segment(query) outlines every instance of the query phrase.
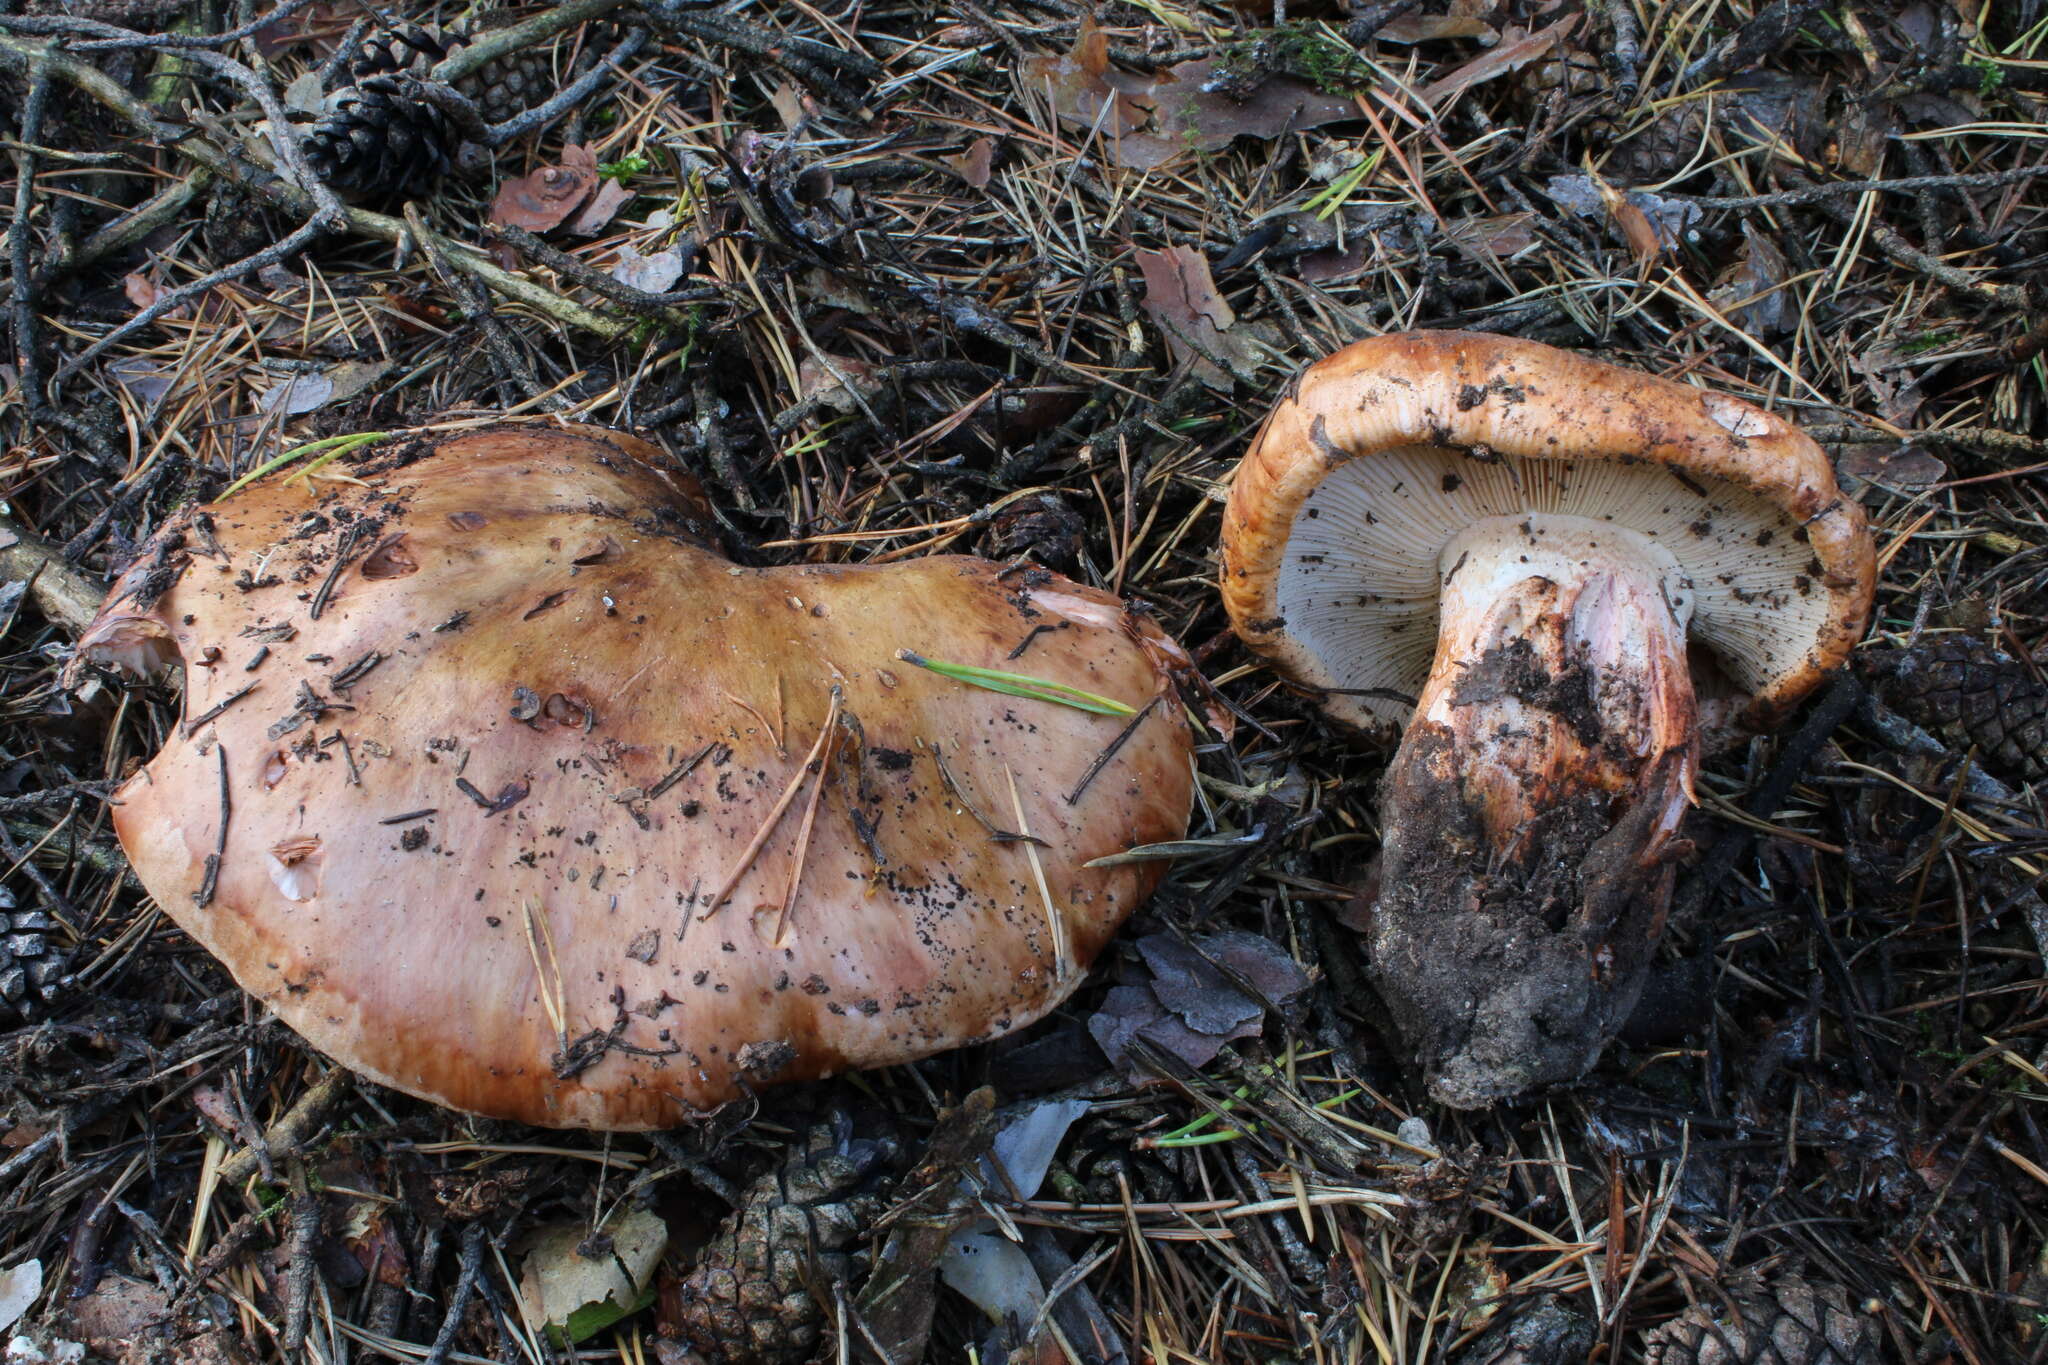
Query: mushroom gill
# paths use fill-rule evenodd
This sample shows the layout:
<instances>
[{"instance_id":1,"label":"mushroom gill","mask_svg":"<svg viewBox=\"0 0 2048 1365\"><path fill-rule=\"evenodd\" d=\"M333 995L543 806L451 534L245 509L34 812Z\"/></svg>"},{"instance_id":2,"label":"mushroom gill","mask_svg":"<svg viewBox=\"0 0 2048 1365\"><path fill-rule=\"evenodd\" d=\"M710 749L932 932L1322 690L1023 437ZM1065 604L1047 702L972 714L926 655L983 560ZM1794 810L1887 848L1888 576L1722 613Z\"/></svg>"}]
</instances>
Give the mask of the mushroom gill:
<instances>
[{"instance_id":1,"label":"mushroom gill","mask_svg":"<svg viewBox=\"0 0 2048 1365\"><path fill-rule=\"evenodd\" d=\"M593 429L516 426L379 446L315 496L275 478L168 524L115 589L79 647L82 660L146 664L170 647L185 664L184 723L117 795L116 827L140 878L165 909L309 1042L374 1079L458 1109L549 1125L631 1129L671 1125L762 1085L912 1059L1029 1024L1067 997L1098 950L1159 879L1156 862L1090 868L1090 860L1185 833L1192 793L1191 738L1169 676L1178 648L1109 595L1036 571L1017 576L966 556L879 566L740 567L713 551L700 495L642 441ZM903 661L898 654L1009 672L1117 702L1105 713L976 687Z\"/></svg>"}]
</instances>

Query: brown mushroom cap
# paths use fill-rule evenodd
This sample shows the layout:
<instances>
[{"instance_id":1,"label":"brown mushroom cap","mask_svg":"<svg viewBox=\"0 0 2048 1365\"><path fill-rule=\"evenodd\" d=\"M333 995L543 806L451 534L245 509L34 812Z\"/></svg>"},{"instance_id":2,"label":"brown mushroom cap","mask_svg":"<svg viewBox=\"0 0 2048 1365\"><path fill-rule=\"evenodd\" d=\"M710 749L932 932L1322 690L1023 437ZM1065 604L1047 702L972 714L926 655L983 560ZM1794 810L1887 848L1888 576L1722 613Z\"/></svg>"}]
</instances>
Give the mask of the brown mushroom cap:
<instances>
[{"instance_id":1,"label":"brown mushroom cap","mask_svg":"<svg viewBox=\"0 0 2048 1365\"><path fill-rule=\"evenodd\" d=\"M1840 493L1823 451L1781 418L1729 397L1524 340L1452 331L1392 334L1359 342L1308 368L1267 420L1235 476L1223 524L1223 597L1240 636L1298 682L1326 691L1321 704L1333 717L1383 737L1405 724L1437 648L1438 553L1459 530L1484 517L1554 514L1618 524L1655 540L1682 565L1693 600L1691 634L1746 694L1746 719L1760 723L1803 695L1851 651L1867 623L1875 580L1874 554L1860 508Z\"/></svg>"},{"instance_id":2,"label":"brown mushroom cap","mask_svg":"<svg viewBox=\"0 0 2048 1365\"><path fill-rule=\"evenodd\" d=\"M1169 687L1170 641L1107 595L1043 573L1014 578L975 558L943 557L880 567L739 568L703 546L701 507L636 439L586 429L513 427L385 446L316 498L275 478L170 525L111 594L80 653L184 660L186 721L118 795L117 828L139 876L165 909L312 1044L387 1085L460 1109L554 1126L669 1126L759 1085L914 1059L1030 1023L1066 998L1099 948L1158 881L1156 862L1090 869L1089 860L1185 833L1192 793L1190 731ZM1136 720L973 687L897 659L901 648L941 661L1021 673L1140 707Z\"/></svg>"}]
</instances>

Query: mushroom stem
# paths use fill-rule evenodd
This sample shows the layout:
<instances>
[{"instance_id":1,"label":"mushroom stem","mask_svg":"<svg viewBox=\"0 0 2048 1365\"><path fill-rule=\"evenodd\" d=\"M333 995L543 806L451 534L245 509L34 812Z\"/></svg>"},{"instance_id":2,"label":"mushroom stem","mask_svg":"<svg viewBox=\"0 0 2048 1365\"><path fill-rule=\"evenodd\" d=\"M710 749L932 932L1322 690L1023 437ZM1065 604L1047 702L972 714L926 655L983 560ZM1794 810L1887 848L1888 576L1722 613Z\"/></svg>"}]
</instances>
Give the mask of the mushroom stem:
<instances>
[{"instance_id":1,"label":"mushroom stem","mask_svg":"<svg viewBox=\"0 0 2048 1365\"><path fill-rule=\"evenodd\" d=\"M1582 1071L1631 1009L1643 975L1633 968L1657 942L1672 883L1671 842L1691 796L1698 751L1695 698L1685 655L1690 590L1672 556L1648 537L1587 518L1534 516L1482 519L1455 538L1442 553L1439 642L1432 669L1389 773L1383 812L1386 837L1372 922L1374 975L1407 1034L1420 1041L1433 1092L1447 1103L1469 1107ZM1481 946L1504 945L1490 972Z\"/></svg>"}]
</instances>

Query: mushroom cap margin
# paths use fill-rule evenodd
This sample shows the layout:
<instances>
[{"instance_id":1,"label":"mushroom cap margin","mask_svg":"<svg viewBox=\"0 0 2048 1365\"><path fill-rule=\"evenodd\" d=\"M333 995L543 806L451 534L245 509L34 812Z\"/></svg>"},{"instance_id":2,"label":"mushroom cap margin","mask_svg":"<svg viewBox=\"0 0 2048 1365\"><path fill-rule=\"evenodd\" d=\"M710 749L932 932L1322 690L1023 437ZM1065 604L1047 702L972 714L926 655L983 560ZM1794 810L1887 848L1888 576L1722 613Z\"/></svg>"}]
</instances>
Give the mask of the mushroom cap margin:
<instances>
[{"instance_id":1,"label":"mushroom cap margin","mask_svg":"<svg viewBox=\"0 0 2048 1365\"><path fill-rule=\"evenodd\" d=\"M1846 659L1867 626L1874 591L1875 555L1861 508L1839 490L1828 458L1816 443L1784 419L1732 397L1522 339L1447 330L1388 334L1354 343L1303 370L1263 423L1235 474L1223 518L1221 589L1227 611L1241 639L1297 683L1322 691L1342 685L1325 661L1289 635L1278 601L1280 573L1296 516L1312 492L1337 466L1386 449L1423 444L1486 449L1524 459L1656 463L1734 485L1783 507L1806 531L1831 608L1825 629L1795 664L1749 697L1739 719L1759 726L1782 714ZM1377 738L1387 738L1385 724L1350 697L1323 694L1318 703L1335 719Z\"/></svg>"}]
</instances>

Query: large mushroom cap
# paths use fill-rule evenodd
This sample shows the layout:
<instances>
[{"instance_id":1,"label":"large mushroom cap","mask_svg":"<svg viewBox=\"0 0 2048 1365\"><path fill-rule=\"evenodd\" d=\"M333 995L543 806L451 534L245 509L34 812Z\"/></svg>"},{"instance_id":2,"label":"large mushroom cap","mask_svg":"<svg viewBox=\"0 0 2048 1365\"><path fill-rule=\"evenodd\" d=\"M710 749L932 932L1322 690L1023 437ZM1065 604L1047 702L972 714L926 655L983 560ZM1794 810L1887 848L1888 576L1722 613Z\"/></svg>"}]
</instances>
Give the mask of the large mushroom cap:
<instances>
[{"instance_id":1,"label":"large mushroom cap","mask_svg":"<svg viewBox=\"0 0 2048 1365\"><path fill-rule=\"evenodd\" d=\"M1225 514L1223 593L1239 635L1301 683L1324 692L1323 707L1336 718L1381 736L1405 726L1436 649L1441 550L1481 518L1560 515L1616 525L1648 538L1677 561L1693 603L1690 633L1747 696L1748 718L1761 721L1806 693L1860 638L1871 604L1875 560L1860 508L1841 494L1820 447L1781 418L1736 399L1519 339L1444 331L1387 335L1359 342L1308 368L1268 419L1238 471Z\"/></svg>"},{"instance_id":2,"label":"large mushroom cap","mask_svg":"<svg viewBox=\"0 0 2048 1365\"><path fill-rule=\"evenodd\" d=\"M1191 802L1190 733L1169 688L1170 641L1107 595L1037 571L1019 576L962 556L880 567L739 568L703 546L697 504L642 442L598 431L519 427L388 446L317 497L274 480L178 520L118 583L80 649L85 658L183 659L185 719L152 762L118 792L117 828L139 876L166 910L311 1043L380 1081L456 1108L554 1126L665 1127L764 1084L907 1060L1025 1025L1057 1004L1159 875L1156 862L1090 869L1089 860L1184 833ZM1139 709L1135 718L973 687L898 659L898 650L1074 687Z\"/></svg>"}]
</instances>

